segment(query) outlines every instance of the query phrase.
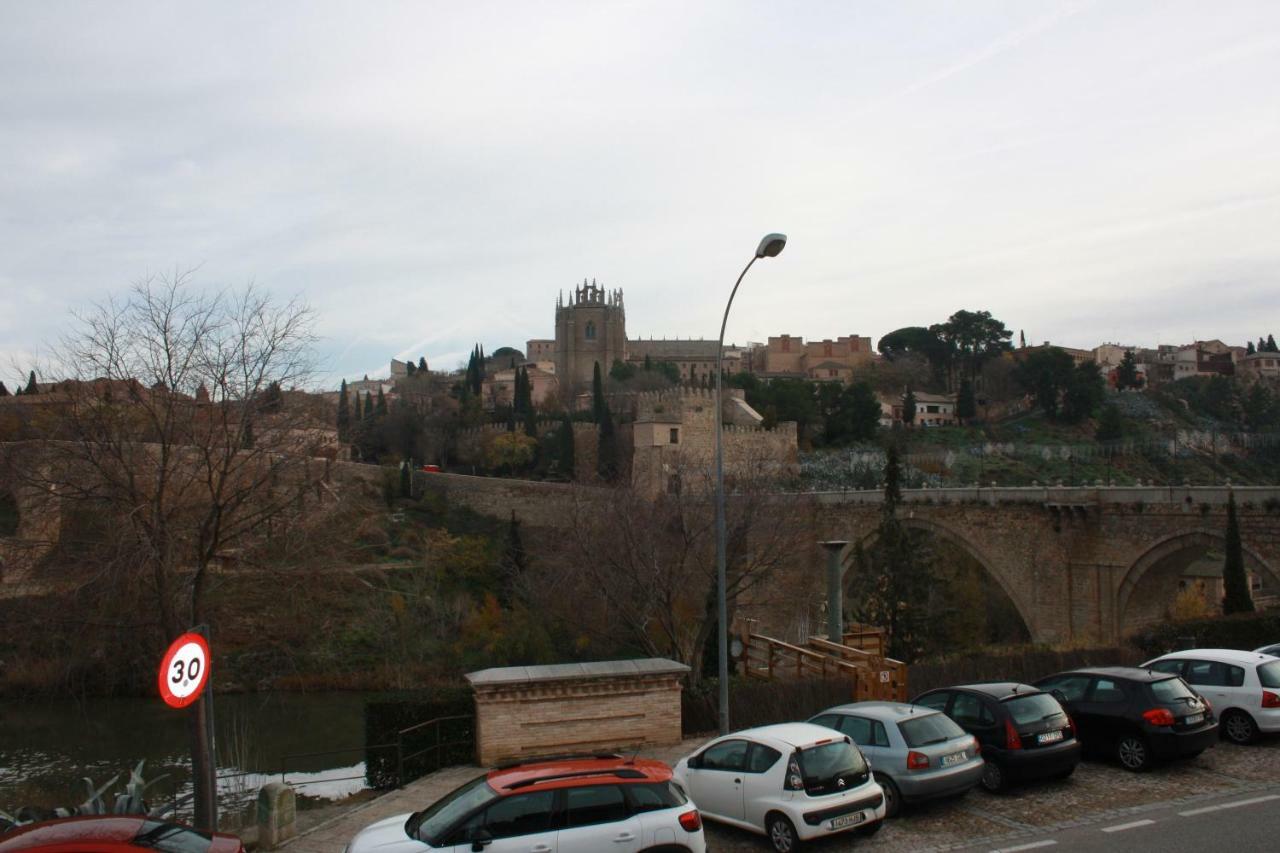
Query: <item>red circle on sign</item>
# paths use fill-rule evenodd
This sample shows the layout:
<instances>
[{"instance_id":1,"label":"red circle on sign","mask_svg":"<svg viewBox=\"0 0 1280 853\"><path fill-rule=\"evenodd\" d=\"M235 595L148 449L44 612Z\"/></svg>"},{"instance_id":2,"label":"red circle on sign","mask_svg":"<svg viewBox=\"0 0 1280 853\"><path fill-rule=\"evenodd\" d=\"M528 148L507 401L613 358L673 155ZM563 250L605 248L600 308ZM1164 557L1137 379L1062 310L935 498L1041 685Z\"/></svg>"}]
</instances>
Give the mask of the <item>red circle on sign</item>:
<instances>
[{"instance_id":1,"label":"red circle on sign","mask_svg":"<svg viewBox=\"0 0 1280 853\"><path fill-rule=\"evenodd\" d=\"M199 698L208 680L210 652L207 642L203 636L189 631L173 641L162 659L158 674L159 695L168 706L175 708L184 708Z\"/></svg>"}]
</instances>

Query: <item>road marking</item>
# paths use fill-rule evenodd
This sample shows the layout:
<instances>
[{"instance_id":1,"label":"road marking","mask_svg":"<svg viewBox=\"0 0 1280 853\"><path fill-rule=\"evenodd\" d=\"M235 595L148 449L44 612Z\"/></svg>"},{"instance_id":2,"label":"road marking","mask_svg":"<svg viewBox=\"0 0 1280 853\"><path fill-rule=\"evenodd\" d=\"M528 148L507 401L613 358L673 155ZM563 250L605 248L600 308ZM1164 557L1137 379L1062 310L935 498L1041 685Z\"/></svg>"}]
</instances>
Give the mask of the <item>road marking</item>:
<instances>
[{"instance_id":1,"label":"road marking","mask_svg":"<svg viewBox=\"0 0 1280 853\"><path fill-rule=\"evenodd\" d=\"M1269 795L1238 801L1179 812L1179 816L1189 817L1221 810L1225 810L1280 799L1280 794Z\"/></svg>"},{"instance_id":2,"label":"road marking","mask_svg":"<svg viewBox=\"0 0 1280 853\"><path fill-rule=\"evenodd\" d=\"M998 849L991 852L993 853L1011 853L1056 845L1058 841L1052 840L1044 840L1016 846Z\"/></svg>"},{"instance_id":3,"label":"road marking","mask_svg":"<svg viewBox=\"0 0 1280 853\"><path fill-rule=\"evenodd\" d=\"M1107 833L1118 832L1154 824L1155 820L1145 819L1124 824L1102 828L1101 831Z\"/></svg>"}]
</instances>

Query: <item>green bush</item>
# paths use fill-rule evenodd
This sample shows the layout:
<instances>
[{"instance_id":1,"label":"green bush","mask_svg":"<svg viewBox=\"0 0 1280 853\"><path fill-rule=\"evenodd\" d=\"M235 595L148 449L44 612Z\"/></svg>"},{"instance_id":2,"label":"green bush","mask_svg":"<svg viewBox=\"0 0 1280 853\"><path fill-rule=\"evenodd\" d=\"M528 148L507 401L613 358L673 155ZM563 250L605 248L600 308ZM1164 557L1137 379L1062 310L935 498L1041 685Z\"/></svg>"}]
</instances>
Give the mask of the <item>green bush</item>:
<instances>
[{"instance_id":1,"label":"green bush","mask_svg":"<svg viewBox=\"0 0 1280 853\"><path fill-rule=\"evenodd\" d=\"M370 698L365 705L366 780L371 787L379 789L392 788L444 767L468 763L474 760L475 742L474 703L471 690L465 687L442 687L428 690L390 692ZM427 726L400 736L402 730L433 719L466 715L464 720L451 720L435 726ZM403 757L403 779L400 765ZM440 749L433 748L438 741Z\"/></svg>"},{"instance_id":2,"label":"green bush","mask_svg":"<svg viewBox=\"0 0 1280 853\"><path fill-rule=\"evenodd\" d=\"M1277 641L1280 637L1280 612L1275 610L1163 623L1143 630L1132 637L1132 642L1148 656L1154 656L1185 648L1216 648L1249 650Z\"/></svg>"}]
</instances>

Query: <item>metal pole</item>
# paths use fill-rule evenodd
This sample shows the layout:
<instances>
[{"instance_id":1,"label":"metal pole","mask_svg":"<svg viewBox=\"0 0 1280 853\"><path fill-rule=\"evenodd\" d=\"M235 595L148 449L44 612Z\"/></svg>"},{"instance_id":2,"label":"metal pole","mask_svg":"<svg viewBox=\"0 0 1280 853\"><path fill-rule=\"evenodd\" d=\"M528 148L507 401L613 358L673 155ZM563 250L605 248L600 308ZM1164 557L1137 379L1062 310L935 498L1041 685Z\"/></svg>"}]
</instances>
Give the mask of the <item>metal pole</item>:
<instances>
[{"instance_id":1,"label":"metal pole","mask_svg":"<svg viewBox=\"0 0 1280 853\"><path fill-rule=\"evenodd\" d=\"M827 607L828 639L834 643L843 644L843 593L841 581L842 574L839 557L840 553L850 543L840 540L819 542L827 552L827 569L828 603Z\"/></svg>"},{"instance_id":2,"label":"metal pole","mask_svg":"<svg viewBox=\"0 0 1280 853\"><path fill-rule=\"evenodd\" d=\"M736 292L745 275L757 258L754 254L737 279L726 306L718 340L716 365L715 432L716 522L717 598L717 622L719 710L720 734L727 734L730 730L729 707L728 646L725 505L723 460L722 420L723 416L722 401L723 342L729 313Z\"/></svg>"}]
</instances>

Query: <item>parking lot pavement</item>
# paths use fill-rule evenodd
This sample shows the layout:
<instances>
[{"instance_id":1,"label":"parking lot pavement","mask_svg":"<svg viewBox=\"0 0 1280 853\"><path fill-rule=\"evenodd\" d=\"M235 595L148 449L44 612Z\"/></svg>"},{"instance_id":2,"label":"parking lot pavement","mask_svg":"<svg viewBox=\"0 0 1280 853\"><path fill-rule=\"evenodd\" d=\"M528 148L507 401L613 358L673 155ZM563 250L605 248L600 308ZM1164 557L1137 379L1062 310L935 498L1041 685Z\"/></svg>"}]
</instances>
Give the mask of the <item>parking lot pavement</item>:
<instances>
[{"instance_id":1,"label":"parking lot pavement","mask_svg":"<svg viewBox=\"0 0 1280 853\"><path fill-rule=\"evenodd\" d=\"M1143 814L1176 804L1194 810L1198 801L1217 801L1228 795L1280 790L1280 736L1244 748L1222 743L1194 759L1158 766L1148 773L1132 774L1109 762L1084 761L1070 779L1021 787L1001 796L975 790L960 798L908 807L872 838L843 835L812 845L811 850L827 853L850 850L871 851L991 850L1029 844L1051 832L1087 826L1143 820ZM707 822L708 848L714 851L758 851L771 849L762 836Z\"/></svg>"}]
</instances>

